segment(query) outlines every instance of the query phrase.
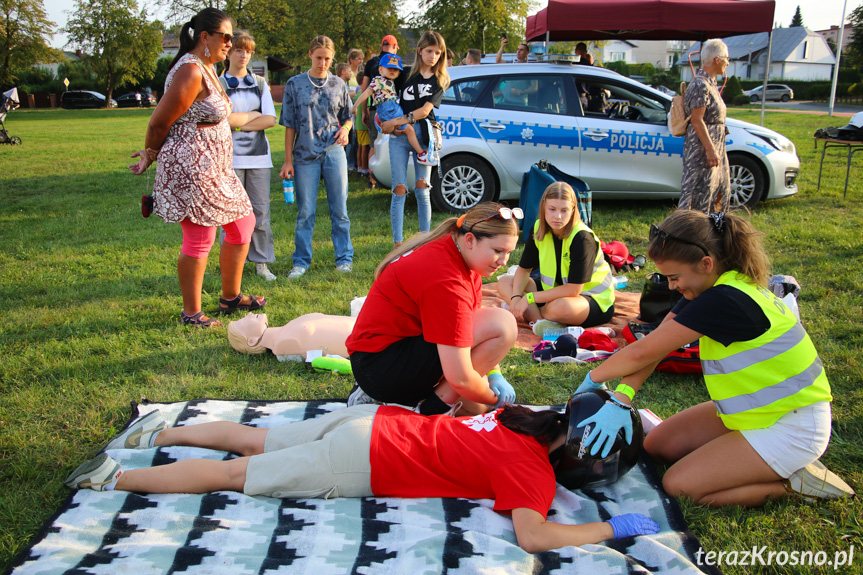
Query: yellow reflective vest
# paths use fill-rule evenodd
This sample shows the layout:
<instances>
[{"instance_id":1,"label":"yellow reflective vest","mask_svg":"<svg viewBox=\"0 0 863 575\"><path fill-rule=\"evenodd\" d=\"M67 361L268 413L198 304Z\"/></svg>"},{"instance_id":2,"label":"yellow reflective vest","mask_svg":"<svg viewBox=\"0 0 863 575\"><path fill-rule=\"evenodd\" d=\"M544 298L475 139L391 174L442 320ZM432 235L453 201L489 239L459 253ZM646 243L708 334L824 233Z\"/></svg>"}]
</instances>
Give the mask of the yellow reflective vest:
<instances>
[{"instance_id":1,"label":"yellow reflective vest","mask_svg":"<svg viewBox=\"0 0 863 575\"><path fill-rule=\"evenodd\" d=\"M570 263L570 250L571 244L576 234L582 231L586 231L590 233L597 245L597 252L590 280L584 284L581 294L593 298L603 312L607 311L614 302L614 282L610 266L605 260L599 240L593 231L582 222L578 221L569 236L562 241L560 268L560 274L564 285L568 282L568 278ZM539 255L541 283L543 290L552 289L558 272L558 263L554 247L553 233L549 232L545 234L542 241L535 240ZM534 223L534 238L539 226L539 219Z\"/></svg>"},{"instance_id":2,"label":"yellow reflective vest","mask_svg":"<svg viewBox=\"0 0 863 575\"><path fill-rule=\"evenodd\" d=\"M759 306L769 320L770 327L764 334L750 341L734 342L727 346L705 336L700 338L700 357L708 391L725 426L733 430L767 428L790 411L822 401L832 401L829 384L819 356L807 333L794 315L781 300L765 288L749 283L746 276L735 271L728 271L721 276L714 285L728 285L743 292Z\"/></svg>"}]
</instances>

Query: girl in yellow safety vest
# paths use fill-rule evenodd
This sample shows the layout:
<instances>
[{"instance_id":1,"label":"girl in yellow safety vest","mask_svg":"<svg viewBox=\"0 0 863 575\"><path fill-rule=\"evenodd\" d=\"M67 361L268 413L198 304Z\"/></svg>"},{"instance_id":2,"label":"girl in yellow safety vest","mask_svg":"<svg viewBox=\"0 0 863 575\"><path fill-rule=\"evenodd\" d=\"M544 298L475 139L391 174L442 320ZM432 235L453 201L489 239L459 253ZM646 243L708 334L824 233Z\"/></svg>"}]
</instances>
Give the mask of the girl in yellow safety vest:
<instances>
[{"instance_id":1,"label":"girl in yellow safety vest","mask_svg":"<svg viewBox=\"0 0 863 575\"><path fill-rule=\"evenodd\" d=\"M672 463L662 480L665 490L672 496L687 495L697 502L713 506L731 505L758 506L791 492L814 498L836 498L853 494L853 490L818 461L828 444L831 428L830 387L817 351L796 316L767 287L769 263L758 234L748 221L732 214L679 210L651 229L648 255L683 297L655 331L615 354L602 365L588 373L577 392L606 387L603 382L623 378L612 397L596 415L581 424L590 428L586 442L592 453L608 451L621 429L629 441L632 434L629 412L624 409L661 359L674 350L700 338L701 361L710 401L685 409L651 430L644 443L645 450L656 459Z\"/></svg>"},{"instance_id":2,"label":"girl in yellow safety vest","mask_svg":"<svg viewBox=\"0 0 863 575\"><path fill-rule=\"evenodd\" d=\"M576 195L570 185L563 182L555 182L546 189L539 204L539 216L534 226L534 232L527 242L516 273L500 277L497 290L517 320L535 323L534 330L540 336L546 327L563 327L559 324L590 327L607 323L614 316L614 284L611 269L605 259L596 234L582 222L576 207ZM540 277L535 281L530 275L537 269Z\"/></svg>"}]
</instances>

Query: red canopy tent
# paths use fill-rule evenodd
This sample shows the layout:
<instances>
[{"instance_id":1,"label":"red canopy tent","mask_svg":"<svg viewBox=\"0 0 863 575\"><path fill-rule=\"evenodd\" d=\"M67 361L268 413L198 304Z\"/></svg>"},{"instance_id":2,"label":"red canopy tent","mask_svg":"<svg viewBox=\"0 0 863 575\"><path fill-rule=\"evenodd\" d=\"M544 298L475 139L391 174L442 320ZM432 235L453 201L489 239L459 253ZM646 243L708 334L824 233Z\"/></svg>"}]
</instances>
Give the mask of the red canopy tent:
<instances>
[{"instance_id":1,"label":"red canopy tent","mask_svg":"<svg viewBox=\"0 0 863 575\"><path fill-rule=\"evenodd\" d=\"M631 39L652 40L699 40L760 32L772 31L775 6L774 0L549 0L548 6L533 16L528 16L525 36L527 41L553 41Z\"/></svg>"}]
</instances>

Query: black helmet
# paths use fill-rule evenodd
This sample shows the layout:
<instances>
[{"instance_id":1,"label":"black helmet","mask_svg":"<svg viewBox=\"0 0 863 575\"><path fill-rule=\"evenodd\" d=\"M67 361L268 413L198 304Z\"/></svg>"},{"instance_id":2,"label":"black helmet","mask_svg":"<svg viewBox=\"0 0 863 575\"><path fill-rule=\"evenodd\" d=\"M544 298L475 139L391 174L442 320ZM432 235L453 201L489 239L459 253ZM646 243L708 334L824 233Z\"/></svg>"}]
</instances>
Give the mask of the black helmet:
<instances>
[{"instance_id":1,"label":"black helmet","mask_svg":"<svg viewBox=\"0 0 863 575\"><path fill-rule=\"evenodd\" d=\"M603 390L598 390L573 395L568 402L565 414L569 416L569 423L565 443L550 454L550 459L554 468L557 482L570 490L601 486L615 482L629 471L637 463L643 442L643 429L640 417L636 409L630 407L633 431L632 444L627 444L623 429L619 432L614 444L606 457L590 455L589 450L581 444L588 436L593 426L589 424L583 428L577 428L582 421L598 412L610 397L610 392Z\"/></svg>"}]
</instances>

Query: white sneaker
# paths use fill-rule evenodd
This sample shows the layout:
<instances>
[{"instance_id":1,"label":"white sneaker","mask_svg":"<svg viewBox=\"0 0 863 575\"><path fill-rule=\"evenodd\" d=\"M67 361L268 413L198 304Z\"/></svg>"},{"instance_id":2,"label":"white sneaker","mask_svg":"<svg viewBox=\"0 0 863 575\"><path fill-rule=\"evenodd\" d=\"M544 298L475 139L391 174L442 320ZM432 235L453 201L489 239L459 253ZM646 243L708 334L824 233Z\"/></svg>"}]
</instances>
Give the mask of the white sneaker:
<instances>
[{"instance_id":1,"label":"white sneaker","mask_svg":"<svg viewBox=\"0 0 863 575\"><path fill-rule=\"evenodd\" d=\"M268 265L265 263L256 263L256 273L267 281L273 281L278 278L268 269Z\"/></svg>"},{"instance_id":2,"label":"white sneaker","mask_svg":"<svg viewBox=\"0 0 863 575\"><path fill-rule=\"evenodd\" d=\"M302 276L306 273L308 268L300 266L294 266L287 277L292 278L298 278Z\"/></svg>"},{"instance_id":3,"label":"white sneaker","mask_svg":"<svg viewBox=\"0 0 863 575\"><path fill-rule=\"evenodd\" d=\"M352 264L350 263L344 263L336 266L336 270L343 273L348 273L352 272Z\"/></svg>"},{"instance_id":4,"label":"white sneaker","mask_svg":"<svg viewBox=\"0 0 863 575\"><path fill-rule=\"evenodd\" d=\"M851 487L835 474L827 469L818 459L804 468L797 471L787 479L782 481L787 491L795 493L804 497L815 499L836 499L854 496L855 492Z\"/></svg>"},{"instance_id":5,"label":"white sneaker","mask_svg":"<svg viewBox=\"0 0 863 575\"><path fill-rule=\"evenodd\" d=\"M104 491L106 487L117 480L122 475L123 471L120 465L104 452L95 458L82 464L71 473L64 482L67 487L74 489L84 489L88 488L97 491Z\"/></svg>"},{"instance_id":6,"label":"white sneaker","mask_svg":"<svg viewBox=\"0 0 863 575\"><path fill-rule=\"evenodd\" d=\"M148 413L133 423L115 438L107 443L103 450L116 449L146 449L151 447L151 442L155 435L167 428L167 423L162 416L158 409Z\"/></svg>"},{"instance_id":7,"label":"white sneaker","mask_svg":"<svg viewBox=\"0 0 863 575\"><path fill-rule=\"evenodd\" d=\"M422 165L429 166L435 165L428 161L428 153L426 152L421 152L423 153L417 155L416 159L418 164Z\"/></svg>"},{"instance_id":8,"label":"white sneaker","mask_svg":"<svg viewBox=\"0 0 863 575\"><path fill-rule=\"evenodd\" d=\"M382 403L372 398L367 394L355 383L350 393L347 402L347 408L355 405L372 404L382 405Z\"/></svg>"}]
</instances>

